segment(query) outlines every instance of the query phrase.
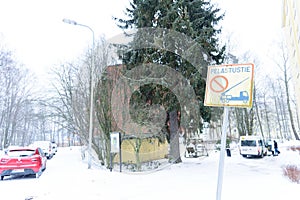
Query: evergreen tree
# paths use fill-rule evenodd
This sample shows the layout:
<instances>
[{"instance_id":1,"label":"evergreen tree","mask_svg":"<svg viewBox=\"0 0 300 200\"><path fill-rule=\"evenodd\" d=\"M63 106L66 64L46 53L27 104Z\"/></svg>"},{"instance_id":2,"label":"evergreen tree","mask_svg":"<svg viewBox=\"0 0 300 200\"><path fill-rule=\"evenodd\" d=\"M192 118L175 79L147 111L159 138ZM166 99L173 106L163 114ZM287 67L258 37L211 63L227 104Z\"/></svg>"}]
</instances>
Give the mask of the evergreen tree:
<instances>
[{"instance_id":1,"label":"evergreen tree","mask_svg":"<svg viewBox=\"0 0 300 200\"><path fill-rule=\"evenodd\" d=\"M183 58L175 52L180 51L180 47L187 44L183 44L179 40L165 45L173 45L174 52L154 48L135 49L122 54L122 59L128 70L144 63L155 63L164 66L170 67L179 72L187 79L195 91L200 109L201 118L208 122L211 117L210 109L204 106L205 82L207 67L210 64L219 64L223 62L225 47L219 47L217 35L222 31L216 27L223 18L224 14L219 14L220 10L210 3L210 1L200 0L132 0L130 7L126 9L127 19L123 19L115 18L119 27L125 31L131 29L136 29L148 27L157 28L163 28L179 32L184 34L198 43L203 48L201 53L207 54L209 59L202 60L202 71L200 71L188 61ZM147 84L142 86L132 96L131 104L135 107L153 103L163 105L168 113L175 110L180 113L181 109L176 96L171 94L171 90L161 85L155 84ZM137 32L134 37L134 42L141 42L144 40L150 40L142 37ZM197 57L197 55L190 55L190 57ZM199 128L200 124L194 127ZM153 39L153 43L158 42Z\"/></svg>"}]
</instances>

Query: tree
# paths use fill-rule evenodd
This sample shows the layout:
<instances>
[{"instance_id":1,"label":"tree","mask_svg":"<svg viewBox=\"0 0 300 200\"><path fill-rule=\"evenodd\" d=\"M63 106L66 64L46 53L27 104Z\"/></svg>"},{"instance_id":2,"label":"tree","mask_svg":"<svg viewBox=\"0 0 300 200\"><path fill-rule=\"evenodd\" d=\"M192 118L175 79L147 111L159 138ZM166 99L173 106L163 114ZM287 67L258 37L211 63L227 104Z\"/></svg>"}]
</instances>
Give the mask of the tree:
<instances>
[{"instance_id":1,"label":"tree","mask_svg":"<svg viewBox=\"0 0 300 200\"><path fill-rule=\"evenodd\" d=\"M289 73L288 75L289 67L289 59L286 48L285 44L283 42L279 44L279 56L280 60L278 61L275 60L275 62L280 70L281 70L283 77L282 79L281 79L284 85L284 89L286 98L286 103L289 116L290 120L289 119L293 133L296 140L300 140L299 136L298 136L294 121L293 114L291 106L290 93L289 83L291 79Z\"/></svg>"},{"instance_id":2,"label":"tree","mask_svg":"<svg viewBox=\"0 0 300 200\"><path fill-rule=\"evenodd\" d=\"M30 141L23 137L27 133L26 130L30 130L30 126L29 126L34 119L31 118L33 112L28 112L27 108L30 108L34 101L33 97L32 88L34 84L35 80L34 76L22 65L18 63L14 57L13 52L9 50L4 47L0 47L0 149L5 148L10 145L18 145L25 144L27 145Z\"/></svg>"},{"instance_id":3,"label":"tree","mask_svg":"<svg viewBox=\"0 0 300 200\"><path fill-rule=\"evenodd\" d=\"M209 121L211 117L210 109L203 104L205 91L205 77L208 64L215 63L220 64L223 60L225 47L219 47L217 35L221 30L216 28L217 23L222 19L224 15L219 13L220 10L212 5L208 1L198 0L180 0L176 1L170 0L149 0L143 1L133 0L126 12L128 19L123 19L115 18L120 28L127 30L132 28L137 30L131 45L141 46L145 41L152 44L159 43L163 43L161 46L166 48L158 49L154 47L137 49L129 47L130 51L125 53L123 52L120 56L128 71L139 65L144 66L150 63L154 63L158 65L162 68L170 67L178 72L187 79L190 85L192 86L197 98L199 109L201 116L204 121ZM185 109L180 107L179 101L170 88L160 84L154 83L141 85L133 96L131 103L132 107L149 104L151 105L158 104L162 105L168 114L172 112L179 113L183 113ZM155 37L147 37L139 30L146 27L161 28L179 32L192 39L200 45L202 49L198 49L197 53L202 54L198 56L194 54L189 55L186 54L189 59L184 59L181 55L183 48L187 46L186 41L168 37L171 32L154 32ZM194 131L201 128L200 119L196 116L190 116L189 121L185 122L187 124L193 121L199 121L194 126ZM201 71L198 70L197 66L193 66L191 60L200 58ZM162 38L169 38L168 42L159 39ZM173 78L163 76L165 73L162 71L162 78ZM183 121L179 121L179 126L182 125ZM173 49L172 53L166 49ZM142 121L136 117L135 121ZM168 120L165 125L168 126ZM164 130L170 130L169 127ZM143 112L142 110L137 112Z\"/></svg>"},{"instance_id":4,"label":"tree","mask_svg":"<svg viewBox=\"0 0 300 200\"><path fill-rule=\"evenodd\" d=\"M92 142L92 149L96 152L98 159L102 164L109 165L110 137L111 128L110 103L110 92L111 88L104 70L110 65L116 63L112 49L103 37L101 37L97 40L94 51L87 51L83 58L75 62L62 65L52 70L56 81L53 83L55 94L50 100L48 106L53 107L53 116L58 117L57 123L68 131L69 136L78 135L83 144L88 144L89 136L90 95L95 95L94 96L94 114ZM94 76L94 93L90 94L90 88L91 84L90 80L91 76ZM93 66L91 62L92 56L94 61ZM94 73L90 74L92 70Z\"/></svg>"}]
</instances>

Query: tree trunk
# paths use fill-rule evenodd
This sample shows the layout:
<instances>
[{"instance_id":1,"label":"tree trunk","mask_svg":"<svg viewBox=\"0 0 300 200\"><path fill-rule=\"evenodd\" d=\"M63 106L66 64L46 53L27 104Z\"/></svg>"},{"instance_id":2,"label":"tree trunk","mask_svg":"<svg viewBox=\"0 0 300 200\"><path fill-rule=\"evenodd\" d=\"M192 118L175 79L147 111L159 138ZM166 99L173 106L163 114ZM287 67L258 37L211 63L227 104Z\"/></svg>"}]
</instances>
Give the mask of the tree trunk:
<instances>
[{"instance_id":1,"label":"tree trunk","mask_svg":"<svg viewBox=\"0 0 300 200\"><path fill-rule=\"evenodd\" d=\"M266 96L264 93L263 99L264 97L263 101L264 99L263 104L264 102L264 108L266 120L268 133L268 137L270 140L271 136L270 123L270 122L268 113L266 100Z\"/></svg>"},{"instance_id":2,"label":"tree trunk","mask_svg":"<svg viewBox=\"0 0 300 200\"><path fill-rule=\"evenodd\" d=\"M284 80L286 95L287 98L286 101L288 108L289 118L290 116L290 121L292 129L293 132L296 140L300 140L300 139L297 133L294 122L291 106L290 100L289 87L288 83L289 81L287 73L287 65L285 61L284 66Z\"/></svg>"},{"instance_id":3,"label":"tree trunk","mask_svg":"<svg viewBox=\"0 0 300 200\"><path fill-rule=\"evenodd\" d=\"M282 128L282 123L280 119L279 107L280 105L279 106L279 101L277 95L276 96L274 95L275 105L276 113L276 117L279 128L279 131L281 139L283 139ZM273 83L272 82L272 87L273 93L276 94L276 91ZM277 132L276 134L278 135Z\"/></svg>"},{"instance_id":4,"label":"tree trunk","mask_svg":"<svg viewBox=\"0 0 300 200\"><path fill-rule=\"evenodd\" d=\"M289 113L290 121L292 129L293 132L296 140L300 140L300 139L297 133L294 122L292 111L290 103L289 94L287 86L286 87L287 99L288 113Z\"/></svg>"},{"instance_id":5,"label":"tree trunk","mask_svg":"<svg viewBox=\"0 0 300 200\"><path fill-rule=\"evenodd\" d=\"M180 155L179 144L179 137L178 122L177 113L176 111L172 111L170 114L170 151L169 162L174 163L178 163L182 162Z\"/></svg>"},{"instance_id":6,"label":"tree trunk","mask_svg":"<svg viewBox=\"0 0 300 200\"><path fill-rule=\"evenodd\" d=\"M255 100L255 106L256 112L257 120L259 124L260 130L263 138L264 138L264 134L262 125L259 113L258 106Z\"/></svg>"}]
</instances>

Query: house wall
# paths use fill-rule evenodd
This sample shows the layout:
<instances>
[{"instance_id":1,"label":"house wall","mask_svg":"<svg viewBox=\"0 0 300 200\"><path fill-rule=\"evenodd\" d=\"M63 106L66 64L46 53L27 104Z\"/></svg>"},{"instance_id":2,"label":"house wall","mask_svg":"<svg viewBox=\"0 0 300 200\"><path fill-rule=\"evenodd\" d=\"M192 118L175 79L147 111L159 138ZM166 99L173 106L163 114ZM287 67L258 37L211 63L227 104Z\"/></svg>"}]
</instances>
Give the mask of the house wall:
<instances>
[{"instance_id":1,"label":"house wall","mask_svg":"<svg viewBox=\"0 0 300 200\"><path fill-rule=\"evenodd\" d=\"M168 144L166 140L164 143L160 143L158 139L159 138L147 138L142 140L141 146L138 154L140 162L144 162L166 158L168 154ZM128 139L122 141L121 149L122 157L122 163L132 163L136 164L137 162L137 156L135 152L136 143L136 139ZM117 154L114 158L114 162L119 162L119 154Z\"/></svg>"},{"instance_id":2,"label":"house wall","mask_svg":"<svg viewBox=\"0 0 300 200\"><path fill-rule=\"evenodd\" d=\"M120 127L126 127L129 117L124 110L124 107L129 103L123 100L127 100L126 95L131 95L131 89L122 85L124 83L119 81L122 76L122 71L125 66L123 65L117 65L113 66L108 66L106 69L107 74L107 78L111 80L110 90L114 90L117 84L119 89L115 90L115 94L118 98L115 99L111 102L113 105L117 115L114 115L112 121L112 131L124 133L124 130ZM142 140L142 142L138 156L139 156L140 162L144 162L148 161L161 159L166 157L168 153L168 144L166 140L163 144L159 142L158 138L146 138ZM127 139L123 140L121 145L122 153L122 163L136 163L137 159L135 151L135 138L131 139ZM114 162L119 162L119 153L114 158ZM133 127L129 128L127 130L133 129L133 133L125 133L126 134L132 134L137 131ZM142 133L147 131L145 130L137 130ZM112 99L112 96L108 97Z\"/></svg>"}]
</instances>

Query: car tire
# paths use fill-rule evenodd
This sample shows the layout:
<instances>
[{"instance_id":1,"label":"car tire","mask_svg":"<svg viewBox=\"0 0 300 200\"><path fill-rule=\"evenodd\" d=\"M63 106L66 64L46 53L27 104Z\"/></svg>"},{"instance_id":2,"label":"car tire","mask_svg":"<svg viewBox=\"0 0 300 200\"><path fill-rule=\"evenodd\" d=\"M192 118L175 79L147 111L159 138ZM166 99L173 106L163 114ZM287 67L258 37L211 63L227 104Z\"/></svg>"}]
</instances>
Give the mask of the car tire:
<instances>
[{"instance_id":1,"label":"car tire","mask_svg":"<svg viewBox=\"0 0 300 200\"><path fill-rule=\"evenodd\" d=\"M1 180L5 179L4 178L4 176L1 176Z\"/></svg>"},{"instance_id":2,"label":"car tire","mask_svg":"<svg viewBox=\"0 0 300 200\"><path fill-rule=\"evenodd\" d=\"M260 156L260 158L263 158L264 157L264 153L262 152Z\"/></svg>"}]
</instances>

